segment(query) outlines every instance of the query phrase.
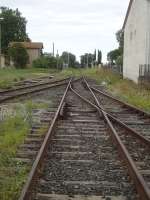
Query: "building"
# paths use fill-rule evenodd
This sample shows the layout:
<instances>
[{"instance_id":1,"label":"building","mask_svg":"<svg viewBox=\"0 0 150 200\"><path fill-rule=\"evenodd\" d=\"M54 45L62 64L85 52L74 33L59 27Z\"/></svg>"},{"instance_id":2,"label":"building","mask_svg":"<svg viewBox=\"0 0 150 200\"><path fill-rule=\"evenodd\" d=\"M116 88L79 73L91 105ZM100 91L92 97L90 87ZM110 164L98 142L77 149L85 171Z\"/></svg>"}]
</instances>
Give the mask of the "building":
<instances>
[{"instance_id":1,"label":"building","mask_svg":"<svg viewBox=\"0 0 150 200\"><path fill-rule=\"evenodd\" d=\"M123 70L123 74L125 78L128 78L136 82L138 82L140 76L148 73L150 69L150 0L130 0L130 1L125 19L123 27L124 35L124 57Z\"/></svg>"},{"instance_id":2,"label":"building","mask_svg":"<svg viewBox=\"0 0 150 200\"><path fill-rule=\"evenodd\" d=\"M43 43L31 42L18 42L20 43L26 48L29 56L29 61L28 65L30 65L31 67L33 60L34 60L40 57L42 52L43 47ZM11 45L9 46L13 46L14 43L15 45L15 42L13 42L9 44Z\"/></svg>"}]
</instances>

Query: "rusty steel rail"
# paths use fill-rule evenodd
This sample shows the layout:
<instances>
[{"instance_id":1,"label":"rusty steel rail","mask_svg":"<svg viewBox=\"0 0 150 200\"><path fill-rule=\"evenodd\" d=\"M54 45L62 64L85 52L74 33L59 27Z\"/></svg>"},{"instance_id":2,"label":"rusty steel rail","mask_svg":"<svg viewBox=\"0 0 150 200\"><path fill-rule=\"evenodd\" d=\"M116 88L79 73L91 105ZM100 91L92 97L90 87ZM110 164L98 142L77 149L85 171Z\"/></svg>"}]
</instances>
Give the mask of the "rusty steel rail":
<instances>
[{"instance_id":1,"label":"rusty steel rail","mask_svg":"<svg viewBox=\"0 0 150 200\"><path fill-rule=\"evenodd\" d=\"M121 139L118 134L114 128L107 115L107 114L102 111L104 115L106 121L108 125L111 135L111 136L115 141L117 145L117 147L119 151L120 155L125 162L128 167L129 173L130 176L135 184L136 188L141 200L150 200L150 192L149 188L142 175L139 171L135 163L131 157L127 149L121 140Z\"/></svg>"},{"instance_id":2,"label":"rusty steel rail","mask_svg":"<svg viewBox=\"0 0 150 200\"><path fill-rule=\"evenodd\" d=\"M109 118L108 117L107 113L104 111L95 95L87 82L83 77L84 82L85 82L87 87L91 93L98 107L101 111L107 124L110 131L111 136L115 141L117 143L117 147L122 158L125 162L128 167L129 173L131 177L135 184L136 188L141 200L150 200L150 190L142 175L139 171L135 163L131 157L127 149L121 140L121 139L113 126Z\"/></svg>"},{"instance_id":3,"label":"rusty steel rail","mask_svg":"<svg viewBox=\"0 0 150 200\"><path fill-rule=\"evenodd\" d=\"M46 90L51 88L60 86L68 84L66 83L68 82L60 83L58 82L60 81L58 81L54 82L55 83L49 85L49 83L45 83L43 84L47 86L44 86L40 88L40 87L41 85L39 84L40 85L36 85L36 87L39 87L39 88L36 88L32 90L18 93L15 94L15 93L9 96L7 96L2 99L0 99L0 103L2 103L8 100L14 99L19 97L35 93ZM32 86L25 89L31 89L35 87ZM69 79L64 79L64 81L66 81L70 79L68 78Z\"/></svg>"},{"instance_id":4,"label":"rusty steel rail","mask_svg":"<svg viewBox=\"0 0 150 200\"><path fill-rule=\"evenodd\" d=\"M107 94L104 92L100 90L90 86L91 89L96 92L103 95L104 96L108 97L108 98L113 100L119 103L132 110L133 110L138 113L148 117L150 118L150 113L142 110L143 109L140 109L134 106L122 101L117 98L112 96L112 95Z\"/></svg>"},{"instance_id":5,"label":"rusty steel rail","mask_svg":"<svg viewBox=\"0 0 150 200\"><path fill-rule=\"evenodd\" d=\"M128 131L125 133L129 134L132 134L134 137L139 139L142 143L146 145L150 148L150 140L143 136L133 129L128 126L124 123L110 114L108 112L107 115L111 121L112 121L117 123Z\"/></svg>"},{"instance_id":6,"label":"rusty steel rail","mask_svg":"<svg viewBox=\"0 0 150 200\"><path fill-rule=\"evenodd\" d=\"M35 160L25 185L21 193L19 200L30 200L31 198L32 193L32 189L33 189L36 178L39 176L41 167L42 167L42 162L43 162L47 152L48 146L50 143L50 141L54 128L59 117L59 115L64 103L64 101L69 90L71 83L72 79L71 77L65 91L58 108L56 113L54 117L47 133L45 137L42 145Z\"/></svg>"},{"instance_id":7,"label":"rusty steel rail","mask_svg":"<svg viewBox=\"0 0 150 200\"><path fill-rule=\"evenodd\" d=\"M28 89L34 88L37 87L46 85L51 84L55 84L60 82L69 80L69 78L64 78L66 79L62 79L54 81L45 81L47 82L33 84L29 86L27 85L28 86L23 86L19 87L18 85L18 87L6 90L0 91L0 95L8 94L14 92L23 90Z\"/></svg>"},{"instance_id":8,"label":"rusty steel rail","mask_svg":"<svg viewBox=\"0 0 150 200\"><path fill-rule=\"evenodd\" d=\"M140 139L141 142L146 145L150 148L150 140L146 138L133 129L128 126L123 122L117 118L113 116L104 109L102 105L100 105L100 103L94 93L92 89L89 85L85 78L83 77L84 82L86 85L86 86L90 91L93 97L94 97L94 101L95 101L97 106L103 111L106 113L109 118L110 119L114 122L115 122L127 130L127 134L131 134L135 137L139 139Z\"/></svg>"}]
</instances>

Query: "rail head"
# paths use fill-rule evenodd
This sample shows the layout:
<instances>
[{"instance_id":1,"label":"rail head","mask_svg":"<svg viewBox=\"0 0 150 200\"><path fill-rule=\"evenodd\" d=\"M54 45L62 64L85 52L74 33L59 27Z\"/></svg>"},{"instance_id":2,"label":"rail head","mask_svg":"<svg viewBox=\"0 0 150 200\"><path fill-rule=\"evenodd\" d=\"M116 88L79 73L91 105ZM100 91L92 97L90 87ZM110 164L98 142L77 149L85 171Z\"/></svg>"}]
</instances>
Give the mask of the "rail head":
<instances>
[{"instance_id":1,"label":"rail head","mask_svg":"<svg viewBox=\"0 0 150 200\"><path fill-rule=\"evenodd\" d=\"M111 133L111 135L116 142L117 146L118 149L123 159L128 167L130 176L134 182L136 186L137 190L138 194L139 192L140 198L142 200L150 200L150 191L148 186L143 177L137 168L136 165L130 155L127 149L123 143L120 137L113 126L113 125L108 117L106 112L104 111L99 102L97 98L91 89L89 85L85 79L83 77L83 79L92 95L98 107L98 109L100 109L104 117L105 121L106 121Z\"/></svg>"},{"instance_id":2,"label":"rail head","mask_svg":"<svg viewBox=\"0 0 150 200\"><path fill-rule=\"evenodd\" d=\"M121 100L117 98L112 96L112 95L107 94L104 92L100 90L90 86L91 89L96 92L103 95L104 96L105 96L123 105L126 107L130 108L130 109L142 114L143 115L144 115L150 118L150 113L136 107L132 105Z\"/></svg>"},{"instance_id":3,"label":"rail head","mask_svg":"<svg viewBox=\"0 0 150 200\"><path fill-rule=\"evenodd\" d=\"M138 194L139 192L140 198L142 200L150 200L150 191L148 186L143 177L136 166L135 162L134 162L129 153L127 149L121 140L121 139L116 131L113 126L108 117L106 113L103 113L105 117L105 119L107 123L110 130L111 136L115 141L117 145L117 147L119 151L120 155L125 162L128 167L129 172L130 176L133 180L137 189Z\"/></svg>"},{"instance_id":4,"label":"rail head","mask_svg":"<svg viewBox=\"0 0 150 200\"><path fill-rule=\"evenodd\" d=\"M31 192L33 188L36 177L38 177L39 173L39 169L40 169L42 165L42 161L44 160L47 148L48 148L49 140L51 138L52 134L53 131L57 120L59 118L59 114L63 105L65 99L68 92L69 91L72 79L73 78L70 78L67 86L65 91L58 108L54 117L47 133L45 137L41 147L35 160L26 182L21 193L19 200L30 200L31 196Z\"/></svg>"},{"instance_id":5,"label":"rail head","mask_svg":"<svg viewBox=\"0 0 150 200\"><path fill-rule=\"evenodd\" d=\"M67 82L64 82L60 83L62 82L58 83L60 82L56 83L56 82L53 84L49 84L51 85L44 84L46 85L41 88L38 88L23 92L17 93L18 94L14 94L11 96L7 96L4 98L0 100L0 104L6 102L6 101L14 99L20 97L36 93L46 90L52 88L61 86L66 85L67 85Z\"/></svg>"},{"instance_id":6,"label":"rail head","mask_svg":"<svg viewBox=\"0 0 150 200\"><path fill-rule=\"evenodd\" d=\"M84 83L85 81L86 86L91 93L94 99L94 100L99 108L106 113L109 118L110 119L115 122L121 126L126 129L128 134L132 134L135 138L137 138L144 144L148 146L149 149L150 147L150 140L149 140L143 136L141 135L136 131L128 126L124 123L115 117L111 114L105 111L105 110L101 104L100 106L100 104L92 89L84 77L83 76Z\"/></svg>"}]
</instances>

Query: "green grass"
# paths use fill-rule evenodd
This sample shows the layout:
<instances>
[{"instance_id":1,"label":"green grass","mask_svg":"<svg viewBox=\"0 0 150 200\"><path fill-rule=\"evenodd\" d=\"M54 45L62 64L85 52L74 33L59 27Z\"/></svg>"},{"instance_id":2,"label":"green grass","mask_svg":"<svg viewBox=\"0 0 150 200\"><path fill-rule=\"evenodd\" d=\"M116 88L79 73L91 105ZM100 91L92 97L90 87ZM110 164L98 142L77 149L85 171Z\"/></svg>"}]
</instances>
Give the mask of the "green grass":
<instances>
[{"instance_id":1,"label":"green grass","mask_svg":"<svg viewBox=\"0 0 150 200\"><path fill-rule=\"evenodd\" d=\"M28 167L25 165L14 160L14 159L18 145L20 145L23 141L27 134L29 129L29 125L28 122L23 119L20 115L15 115L17 116L8 118L1 123L0 128L0 199L9 200L14 200L18 198L18 193L20 190L28 172Z\"/></svg>"},{"instance_id":2,"label":"green grass","mask_svg":"<svg viewBox=\"0 0 150 200\"><path fill-rule=\"evenodd\" d=\"M18 199L21 190L24 183L25 183L29 170L29 166L15 160L16 154L18 148L23 142L29 132L30 129L32 125L32 113L33 109L44 109L48 108L48 104L40 102L40 103L33 102L32 100L28 100L23 104L16 104L8 108L11 112L9 113L13 113L12 110L14 111L14 115L11 115L7 117L7 118L0 122L0 199L5 200L14 200ZM48 127L42 127L39 131L40 134L44 134L46 131Z\"/></svg>"},{"instance_id":3,"label":"green grass","mask_svg":"<svg viewBox=\"0 0 150 200\"><path fill-rule=\"evenodd\" d=\"M16 82L25 80L26 79L35 78L49 75L50 73L50 75L58 73L57 72L57 70L51 69L46 69L34 68L22 69L6 68L4 69L0 69L0 88L8 88L15 84Z\"/></svg>"},{"instance_id":4,"label":"green grass","mask_svg":"<svg viewBox=\"0 0 150 200\"><path fill-rule=\"evenodd\" d=\"M150 112L150 91L147 90L138 86L138 85L131 81L126 79L122 80L120 76L111 72L110 70L106 70L94 68L95 69L79 69L81 70L74 69L70 69L64 70L60 73L61 77L76 76L76 77L85 76L97 80L95 81L99 84L104 81L107 83L107 87L110 92L122 100L140 108L145 110L146 111Z\"/></svg>"},{"instance_id":5,"label":"green grass","mask_svg":"<svg viewBox=\"0 0 150 200\"><path fill-rule=\"evenodd\" d=\"M115 83L115 84L109 86L109 90L113 93L113 95L120 97L120 99L128 103L146 111L150 112L150 90L146 90L145 88L141 87L140 87L131 81L127 80L120 80L120 81Z\"/></svg>"},{"instance_id":6,"label":"green grass","mask_svg":"<svg viewBox=\"0 0 150 200\"><path fill-rule=\"evenodd\" d=\"M110 84L117 82L118 82L119 79L120 81L120 76L115 75L113 74L108 70L103 70L96 68L90 69L92 68L84 69L74 69L70 68L70 69L63 70L59 75L63 77L74 76L79 77L84 76L95 79L97 82L98 83L103 82L101 81L105 81L109 83Z\"/></svg>"}]
</instances>

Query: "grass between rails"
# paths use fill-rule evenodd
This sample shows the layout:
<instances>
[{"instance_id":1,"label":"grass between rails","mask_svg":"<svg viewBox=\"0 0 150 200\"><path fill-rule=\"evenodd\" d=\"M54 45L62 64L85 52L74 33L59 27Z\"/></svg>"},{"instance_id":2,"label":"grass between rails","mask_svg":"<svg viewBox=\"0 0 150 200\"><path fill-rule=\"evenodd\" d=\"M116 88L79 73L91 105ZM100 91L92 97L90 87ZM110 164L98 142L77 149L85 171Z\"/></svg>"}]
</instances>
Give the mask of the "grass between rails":
<instances>
[{"instance_id":1,"label":"grass between rails","mask_svg":"<svg viewBox=\"0 0 150 200\"><path fill-rule=\"evenodd\" d=\"M4 69L0 69L0 88L8 88L15 84L16 82L26 80L24 79L36 78L49 75L55 74L59 71L52 69L46 69L34 68L22 69L6 68Z\"/></svg>"},{"instance_id":2,"label":"grass between rails","mask_svg":"<svg viewBox=\"0 0 150 200\"><path fill-rule=\"evenodd\" d=\"M35 103L31 101L27 101L23 106L23 104L15 105L13 109L14 109L14 115L10 108L9 107L11 115L9 116L2 121L0 123L0 199L7 200L14 200L18 199L20 192L25 181L28 173L29 171L29 166L15 160L16 154L18 148L23 142L29 132L30 129L32 124L32 115L33 109L44 109L48 107L48 105L44 103ZM40 131L39 129L39 133L43 134L46 130L42 127Z\"/></svg>"},{"instance_id":3,"label":"grass between rails","mask_svg":"<svg viewBox=\"0 0 150 200\"><path fill-rule=\"evenodd\" d=\"M59 74L63 77L72 76L81 77L79 76L84 76L88 77L92 79L95 79L98 84L104 81L107 83L107 89L115 96L128 103L138 107L138 108L143 109L146 111L150 112L150 91L146 90L147 89L142 88L133 82L129 80L125 79L124 80L118 75L113 73L109 70L99 69L96 68L92 69L79 69L81 70L74 69L70 69L64 70Z\"/></svg>"}]
</instances>

